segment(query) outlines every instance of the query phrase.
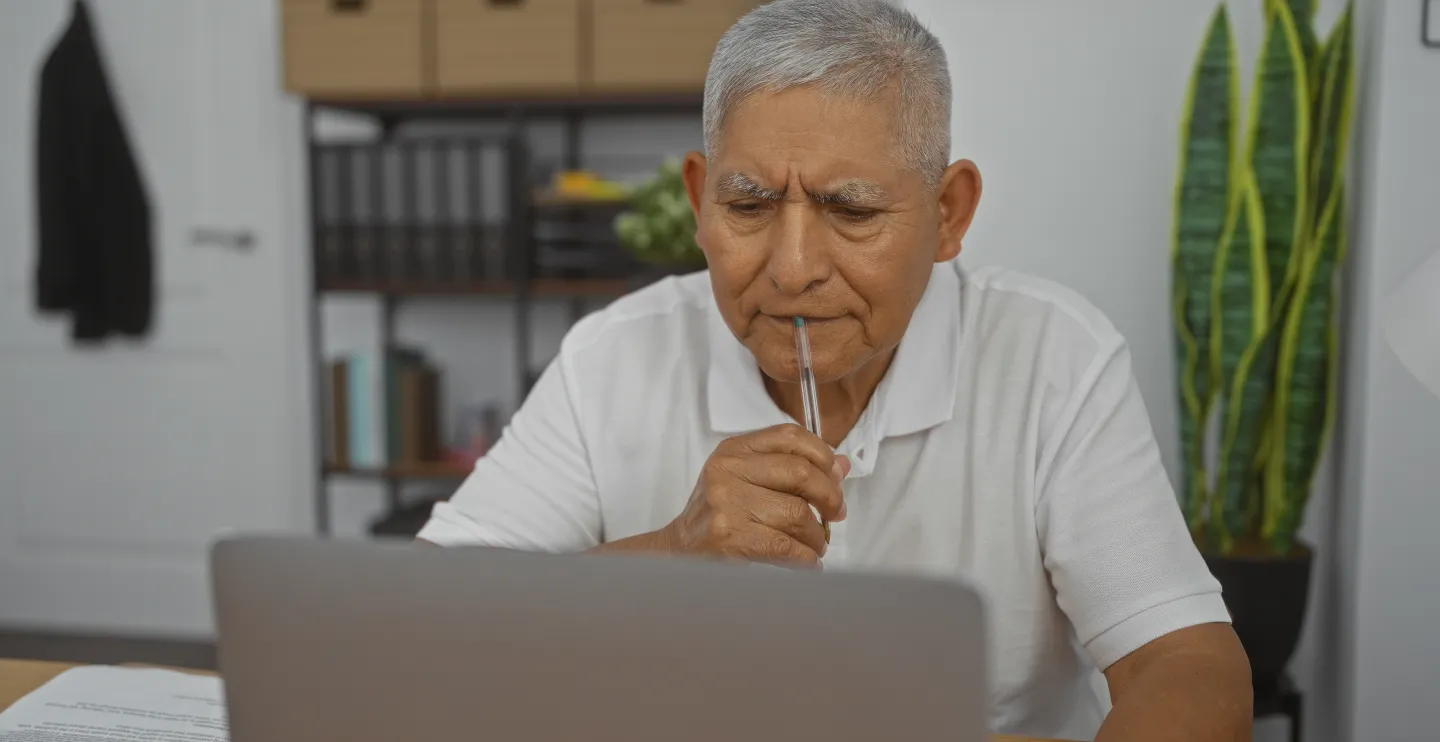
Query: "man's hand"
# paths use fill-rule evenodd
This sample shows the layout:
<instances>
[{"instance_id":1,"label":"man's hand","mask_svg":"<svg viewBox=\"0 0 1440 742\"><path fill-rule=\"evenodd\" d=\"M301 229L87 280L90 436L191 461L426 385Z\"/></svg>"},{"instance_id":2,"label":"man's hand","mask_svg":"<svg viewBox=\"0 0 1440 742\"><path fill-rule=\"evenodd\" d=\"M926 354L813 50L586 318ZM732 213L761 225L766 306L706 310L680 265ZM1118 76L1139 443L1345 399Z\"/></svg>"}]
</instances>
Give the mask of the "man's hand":
<instances>
[{"instance_id":1,"label":"man's hand","mask_svg":"<svg viewBox=\"0 0 1440 742\"><path fill-rule=\"evenodd\" d=\"M662 529L603 544L590 553L616 553L639 552L701 555L726 559L793 565L814 565L826 550L824 530L811 508L832 522L846 518L840 483L850 470L848 458L835 455L827 444L798 425L786 424L724 440L706 461L686 507L676 519Z\"/></svg>"},{"instance_id":2,"label":"man's hand","mask_svg":"<svg viewBox=\"0 0 1440 742\"><path fill-rule=\"evenodd\" d=\"M844 520L845 508L840 484L850 467L847 458L835 455L826 443L796 424L787 424L724 440L706 461L685 510L661 532L674 552L741 560L788 564L816 565L826 549L825 531L810 507L830 521Z\"/></svg>"}]
</instances>

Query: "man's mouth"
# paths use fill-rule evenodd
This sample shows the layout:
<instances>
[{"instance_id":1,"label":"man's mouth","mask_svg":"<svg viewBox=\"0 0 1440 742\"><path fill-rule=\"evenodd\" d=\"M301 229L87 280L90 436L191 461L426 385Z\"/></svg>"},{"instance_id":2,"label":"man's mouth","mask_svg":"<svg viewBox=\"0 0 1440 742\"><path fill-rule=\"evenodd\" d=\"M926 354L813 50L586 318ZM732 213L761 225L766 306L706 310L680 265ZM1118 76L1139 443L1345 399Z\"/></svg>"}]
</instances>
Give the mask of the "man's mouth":
<instances>
[{"instance_id":1,"label":"man's mouth","mask_svg":"<svg viewBox=\"0 0 1440 742\"><path fill-rule=\"evenodd\" d=\"M818 325L838 320L842 316L815 316L802 314L796 315L787 315L767 314L766 316L777 322L788 325L793 323L794 317L799 316L805 321L807 325Z\"/></svg>"}]
</instances>

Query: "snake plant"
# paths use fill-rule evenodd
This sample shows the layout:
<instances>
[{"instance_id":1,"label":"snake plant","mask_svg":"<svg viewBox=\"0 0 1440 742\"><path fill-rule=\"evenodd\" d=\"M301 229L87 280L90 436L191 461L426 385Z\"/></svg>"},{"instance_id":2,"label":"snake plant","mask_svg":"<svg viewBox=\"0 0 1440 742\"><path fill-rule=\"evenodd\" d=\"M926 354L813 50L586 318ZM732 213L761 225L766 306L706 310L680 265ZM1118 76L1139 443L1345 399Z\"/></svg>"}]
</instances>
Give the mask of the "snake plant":
<instances>
[{"instance_id":1,"label":"snake plant","mask_svg":"<svg viewBox=\"0 0 1440 742\"><path fill-rule=\"evenodd\" d=\"M1344 173L1353 97L1353 0L1322 43L1314 29L1315 0L1263 0L1265 30L1243 125L1233 35L1226 5L1216 7L1194 66L1182 127L1172 255L1172 312L1176 341L1183 470L1181 499L1192 533L1201 546L1226 555L1239 549L1284 554L1291 550L1334 416L1337 360L1335 314L1338 276L1345 254L1346 216Z\"/></svg>"}]
</instances>

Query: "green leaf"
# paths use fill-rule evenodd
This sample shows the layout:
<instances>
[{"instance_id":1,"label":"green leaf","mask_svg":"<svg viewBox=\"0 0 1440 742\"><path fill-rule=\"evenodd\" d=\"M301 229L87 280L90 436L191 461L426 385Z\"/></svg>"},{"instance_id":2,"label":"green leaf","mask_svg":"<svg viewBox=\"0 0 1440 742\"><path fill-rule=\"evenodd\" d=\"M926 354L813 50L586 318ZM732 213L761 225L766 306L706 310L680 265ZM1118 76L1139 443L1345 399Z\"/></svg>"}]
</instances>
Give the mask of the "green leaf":
<instances>
[{"instance_id":1,"label":"green leaf","mask_svg":"<svg viewBox=\"0 0 1440 742\"><path fill-rule=\"evenodd\" d=\"M1219 377L1227 383L1222 393L1221 441L1215 497L1211 504L1208 531L1219 549L1226 552L1244 529L1246 518L1246 495L1250 485L1263 428L1274 357L1270 290L1263 211L1253 176L1242 185L1237 197L1229 230L1216 257L1215 279L1212 297L1215 320L1211 338L1211 352L1217 360Z\"/></svg>"},{"instance_id":2,"label":"green leaf","mask_svg":"<svg viewBox=\"0 0 1440 742\"><path fill-rule=\"evenodd\" d=\"M1208 338L1210 317L1209 285L1216 253L1227 226L1227 214L1234 190L1231 173L1235 147L1235 117L1238 96L1229 20L1223 4L1214 13L1206 39L1193 69L1182 131L1181 158L1175 196L1176 212L1173 253L1175 277L1182 279L1185 290L1184 323L1195 338ZM1195 388L1201 397L1208 395L1208 383L1198 383ZM1196 371L1203 375L1209 371L1206 364L1199 364Z\"/></svg>"},{"instance_id":3,"label":"green leaf","mask_svg":"<svg viewBox=\"0 0 1440 742\"><path fill-rule=\"evenodd\" d=\"M1353 60L1353 4L1347 4L1321 51L1317 66L1313 116L1314 128L1309 148L1306 228L1292 261L1294 295L1284 300L1284 315L1278 352L1275 389L1263 489L1263 515L1258 532L1278 554L1288 552L1308 502L1311 484L1335 414L1336 363L1334 315L1336 300L1336 276L1345 250L1346 208L1343 183L1354 97Z\"/></svg>"},{"instance_id":4,"label":"green leaf","mask_svg":"<svg viewBox=\"0 0 1440 742\"><path fill-rule=\"evenodd\" d=\"M1217 361L1218 378L1232 380L1239 371L1245 353L1270 325L1271 296L1265 247L1265 225L1261 203L1252 177L1243 183L1235 198L1234 215L1216 256L1215 279L1211 297L1215 321L1211 338L1211 352Z\"/></svg>"},{"instance_id":5,"label":"green leaf","mask_svg":"<svg viewBox=\"0 0 1440 742\"><path fill-rule=\"evenodd\" d=\"M1275 421L1271 452L1266 471L1265 502L1262 535L1280 554L1288 552L1304 510L1323 446L1333 423L1336 387L1336 371L1334 314L1337 301L1336 272L1343 253L1346 227L1344 189L1341 184L1326 204L1312 249L1306 252L1294 298L1285 319L1276 374Z\"/></svg>"},{"instance_id":6,"label":"green leaf","mask_svg":"<svg viewBox=\"0 0 1440 742\"><path fill-rule=\"evenodd\" d=\"M1199 361L1197 343L1183 323L1185 290L1179 289L1172 293L1172 320L1174 324L1179 366L1177 372L1181 394L1179 409L1179 422L1184 473L1182 484L1182 501L1184 513L1192 531L1198 531L1203 525L1204 510L1208 497L1204 455L1205 434L1203 428L1208 405L1202 405L1194 390L1195 367Z\"/></svg>"},{"instance_id":7,"label":"green leaf","mask_svg":"<svg viewBox=\"0 0 1440 742\"><path fill-rule=\"evenodd\" d=\"M1222 439L1217 492L1210 523L1212 531L1218 531L1216 544L1222 552L1228 553L1238 539L1246 534L1252 513L1252 504L1261 494L1255 459L1260 446L1273 378L1278 333L1270 331L1257 338L1244 354L1227 396L1222 418Z\"/></svg>"},{"instance_id":8,"label":"green leaf","mask_svg":"<svg viewBox=\"0 0 1440 742\"><path fill-rule=\"evenodd\" d=\"M1347 156L1354 94L1353 17L1353 1L1346 6L1325 44L1318 93L1315 136L1312 145L1311 170L1311 201L1317 208L1327 204L1337 186L1337 178L1343 171ZM1311 223L1320 216L1314 213Z\"/></svg>"},{"instance_id":9,"label":"green leaf","mask_svg":"<svg viewBox=\"0 0 1440 742\"><path fill-rule=\"evenodd\" d=\"M1209 288L1217 250L1226 228L1227 212L1232 195L1231 165L1235 157L1235 116L1238 109L1238 88L1228 12L1222 3L1214 11L1203 43L1194 63L1181 131L1181 156L1175 192L1175 220L1172 253L1172 295L1181 400L1181 430L1185 469L1182 487L1186 510L1195 526L1205 501L1204 425L1213 395L1210 362L1206 355L1210 326L1211 301Z\"/></svg>"},{"instance_id":10,"label":"green leaf","mask_svg":"<svg viewBox=\"0 0 1440 742\"><path fill-rule=\"evenodd\" d=\"M1277 307L1281 303L1298 267L1299 245L1303 244L1307 227L1308 165L1310 110L1305 59L1301 50L1295 23L1286 4L1274 0L1270 6L1266 34L1252 92L1249 155L1263 210L1271 298Z\"/></svg>"},{"instance_id":11,"label":"green leaf","mask_svg":"<svg viewBox=\"0 0 1440 742\"><path fill-rule=\"evenodd\" d=\"M1303 57L1306 61L1307 75L1312 78L1311 89L1314 90L1313 75L1307 74L1314 72L1318 63L1320 50L1317 36L1314 30L1314 20L1318 4L1317 0L1283 0L1296 26L1297 36Z\"/></svg>"},{"instance_id":12,"label":"green leaf","mask_svg":"<svg viewBox=\"0 0 1440 742\"><path fill-rule=\"evenodd\" d=\"M1318 8L1318 0L1284 0L1297 24L1313 25L1314 18Z\"/></svg>"}]
</instances>

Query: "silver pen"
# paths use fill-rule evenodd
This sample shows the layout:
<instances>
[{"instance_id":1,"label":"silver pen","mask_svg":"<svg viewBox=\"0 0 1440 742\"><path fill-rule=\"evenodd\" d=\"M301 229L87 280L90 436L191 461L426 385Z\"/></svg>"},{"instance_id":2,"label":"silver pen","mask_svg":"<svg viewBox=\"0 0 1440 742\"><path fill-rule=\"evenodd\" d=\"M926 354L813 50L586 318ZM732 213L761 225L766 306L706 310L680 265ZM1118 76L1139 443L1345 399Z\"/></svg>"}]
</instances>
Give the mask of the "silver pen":
<instances>
[{"instance_id":1,"label":"silver pen","mask_svg":"<svg viewBox=\"0 0 1440 742\"><path fill-rule=\"evenodd\" d=\"M817 393L810 346L806 324L803 317L796 316L793 320L803 411L804 425L809 432L817 437L821 437L821 427ZM823 527L826 544L830 542L831 530L828 521L816 511L816 515Z\"/></svg>"}]
</instances>

